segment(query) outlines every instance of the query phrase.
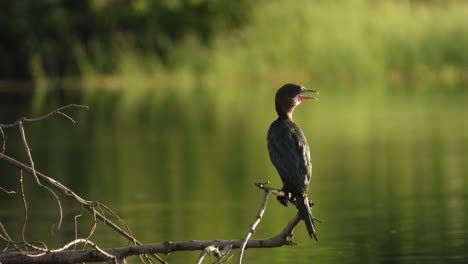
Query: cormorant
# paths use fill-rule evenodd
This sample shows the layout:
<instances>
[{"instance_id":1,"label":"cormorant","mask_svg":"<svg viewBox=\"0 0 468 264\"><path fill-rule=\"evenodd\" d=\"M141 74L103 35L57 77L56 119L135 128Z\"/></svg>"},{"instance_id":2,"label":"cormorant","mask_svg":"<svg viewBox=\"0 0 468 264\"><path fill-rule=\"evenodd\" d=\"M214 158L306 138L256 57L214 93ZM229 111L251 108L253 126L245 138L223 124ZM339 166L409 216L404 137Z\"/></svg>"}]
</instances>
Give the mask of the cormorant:
<instances>
[{"instance_id":1,"label":"cormorant","mask_svg":"<svg viewBox=\"0 0 468 264\"><path fill-rule=\"evenodd\" d=\"M279 202L287 207L288 200L296 205L301 219L305 222L309 235L318 241L318 238L314 227L314 223L307 195L310 180L312 173L312 166L309 148L307 141L300 127L294 123L292 117L295 107L303 101L308 99L317 100L317 98L309 96L304 96L303 93L316 91L307 89L299 85L293 84L286 84L277 91L275 98L275 106L278 117L270 126L267 137L268 149L271 161L276 168L282 180L283 184L282 190L287 196L277 196Z\"/></svg>"}]
</instances>

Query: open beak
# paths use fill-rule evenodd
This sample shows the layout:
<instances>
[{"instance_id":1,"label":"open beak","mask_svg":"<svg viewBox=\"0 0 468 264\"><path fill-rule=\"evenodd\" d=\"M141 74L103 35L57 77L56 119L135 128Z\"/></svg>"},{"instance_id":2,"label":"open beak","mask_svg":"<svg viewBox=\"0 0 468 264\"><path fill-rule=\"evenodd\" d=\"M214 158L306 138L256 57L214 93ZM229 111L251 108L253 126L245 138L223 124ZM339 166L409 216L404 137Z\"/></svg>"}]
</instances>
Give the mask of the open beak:
<instances>
[{"instance_id":1,"label":"open beak","mask_svg":"<svg viewBox=\"0 0 468 264\"><path fill-rule=\"evenodd\" d=\"M318 98L310 96L309 96L300 95L307 92L312 92L317 93L318 96L319 92L314 90L306 89L305 89L300 93L301 94L297 96L299 102L301 102L305 100L318 100Z\"/></svg>"}]
</instances>

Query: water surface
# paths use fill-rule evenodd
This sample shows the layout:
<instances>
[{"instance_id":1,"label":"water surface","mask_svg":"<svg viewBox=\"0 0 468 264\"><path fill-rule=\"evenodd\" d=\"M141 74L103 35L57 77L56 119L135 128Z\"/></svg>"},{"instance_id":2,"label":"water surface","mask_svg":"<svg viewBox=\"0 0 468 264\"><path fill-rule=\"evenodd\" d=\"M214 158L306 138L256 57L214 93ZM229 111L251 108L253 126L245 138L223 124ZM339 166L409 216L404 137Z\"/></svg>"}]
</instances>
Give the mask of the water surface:
<instances>
[{"instance_id":1,"label":"water surface","mask_svg":"<svg viewBox=\"0 0 468 264\"><path fill-rule=\"evenodd\" d=\"M280 180L269 160L266 145L266 132L275 115L272 103L274 90L264 90L255 100L238 98L228 108L217 102L216 97L195 93L187 97L169 97L143 103L130 109L121 106L122 97L104 95L91 100L65 94L58 97L51 95L39 109L32 110L30 96L1 95L1 123L10 122L22 114L37 115L65 103L85 101L90 107L90 111L70 113L78 120L76 126L60 116L40 123L26 125L26 131L38 170L61 181L86 199L101 201L114 209L131 228L135 236L143 243L197 239L237 239L243 237L256 215L263 194L252 183L269 180L272 186L280 186ZM325 222L317 226L320 241L316 243L309 238L302 222L295 230L296 247L248 250L245 255L246 263L466 263L468 259L467 173L468 169L468 126L466 96L426 96L403 94L368 96L321 92L319 101L301 105L295 112L295 120L303 129L311 147L314 169L309 197L317 203L313 213ZM50 195L34 185L33 179L26 177L27 200L30 210L27 238L45 240L53 247L73 239L73 218L80 209L70 201L65 200L66 209L63 230L50 233L57 220L56 204ZM296 211L293 207L284 208L272 199L254 238L270 237L280 232ZM18 196L0 193L0 220L11 232L20 235L23 214ZM125 240L117 237L107 226L100 225L92 239L103 247L126 246ZM0 161L1 187L18 191L18 172ZM25 162L25 154L19 141L17 129L7 130L7 153ZM200 252L183 252L164 257L171 263L194 263ZM81 236L89 230L90 221L84 215L79 219Z\"/></svg>"}]
</instances>

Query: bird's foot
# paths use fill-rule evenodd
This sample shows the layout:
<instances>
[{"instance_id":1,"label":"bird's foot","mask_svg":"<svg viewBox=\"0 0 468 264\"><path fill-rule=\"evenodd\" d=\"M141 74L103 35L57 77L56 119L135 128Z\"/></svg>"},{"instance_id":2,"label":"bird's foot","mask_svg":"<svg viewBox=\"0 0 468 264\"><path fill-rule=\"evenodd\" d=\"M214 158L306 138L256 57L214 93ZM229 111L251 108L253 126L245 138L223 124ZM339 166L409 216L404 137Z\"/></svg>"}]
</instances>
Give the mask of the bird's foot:
<instances>
[{"instance_id":1,"label":"bird's foot","mask_svg":"<svg viewBox=\"0 0 468 264\"><path fill-rule=\"evenodd\" d=\"M283 195L279 196L277 196L277 200L284 206L287 206L289 201L290 202L293 203L294 198L295 199L290 192L283 189L281 189L281 191Z\"/></svg>"},{"instance_id":2,"label":"bird's foot","mask_svg":"<svg viewBox=\"0 0 468 264\"><path fill-rule=\"evenodd\" d=\"M277 199L279 203L286 207L287 207L288 203L288 198L285 196L277 196Z\"/></svg>"},{"instance_id":3,"label":"bird's foot","mask_svg":"<svg viewBox=\"0 0 468 264\"><path fill-rule=\"evenodd\" d=\"M289 198L289 202L296 206L296 197L295 197L292 195L290 195Z\"/></svg>"},{"instance_id":4,"label":"bird's foot","mask_svg":"<svg viewBox=\"0 0 468 264\"><path fill-rule=\"evenodd\" d=\"M297 243L293 241L294 235L292 232L290 233L286 236L286 241L285 245L297 245Z\"/></svg>"}]
</instances>

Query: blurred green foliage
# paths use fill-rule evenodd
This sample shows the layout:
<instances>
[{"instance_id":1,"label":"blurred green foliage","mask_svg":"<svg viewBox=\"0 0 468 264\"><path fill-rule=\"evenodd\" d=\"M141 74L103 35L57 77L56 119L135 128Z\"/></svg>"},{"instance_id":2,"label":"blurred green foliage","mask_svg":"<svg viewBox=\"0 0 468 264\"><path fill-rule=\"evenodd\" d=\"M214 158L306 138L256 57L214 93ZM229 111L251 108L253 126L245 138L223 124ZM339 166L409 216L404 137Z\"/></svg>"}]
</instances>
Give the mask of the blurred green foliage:
<instances>
[{"instance_id":1,"label":"blurred green foliage","mask_svg":"<svg viewBox=\"0 0 468 264\"><path fill-rule=\"evenodd\" d=\"M468 1L372 1L368 0L312 1L301 0L290 2L276 0L251 3L247 1L151 1L147 0L125 1L88 0L84 1L6 1L0 15L7 40L0 45L0 58L3 77L29 76L36 81L36 86L52 87L57 79L60 87L77 86L85 91L110 90L124 92L127 104L135 104L151 95L172 94L175 86L178 94L200 88L207 89L209 93L218 93L222 82L223 98L230 100L235 97L239 87L249 87L253 82L258 87L278 87L288 80L306 85L312 83L324 87L333 86L335 90L344 87L364 87L375 90L385 87L404 87L403 83L410 83L413 91L430 91L441 84L445 91L463 91L468 78Z\"/></svg>"},{"instance_id":2,"label":"blurred green foliage","mask_svg":"<svg viewBox=\"0 0 468 264\"><path fill-rule=\"evenodd\" d=\"M40 63L41 71L49 76L58 76L79 74L78 57L82 51L90 58L97 57L92 63L103 72L108 72L114 69L113 55L119 51L115 42L130 43L140 51L156 53L160 59L164 59L164 55L169 47L189 33L195 35L204 42L208 41L214 31L239 26L245 22L249 15L248 1L174 0L153 1L149 0L122 1L118 0L88 0L80 1L68 0L58 1L40 0L36 1L23 0L3 1L0 5L0 29L3 39L0 45L0 78L8 79L30 77L32 62Z\"/></svg>"},{"instance_id":3,"label":"blurred green foliage","mask_svg":"<svg viewBox=\"0 0 468 264\"><path fill-rule=\"evenodd\" d=\"M190 25L201 25L197 14L181 16L182 9L198 2L166 1L157 4L167 7L177 21L168 23L181 23L177 34L143 34L150 26L158 33L153 1L136 1L125 3L118 1L44 2L59 9L66 5L84 5L94 14L94 29L105 27L86 41L78 37L72 23L63 23L42 46L25 41L16 46L24 48L24 60L14 57L44 87L80 88L48 93L35 93L39 115L67 102L87 103L92 109L78 117L76 127L71 128L67 120L58 120L31 127L28 133L38 167L52 175L64 176L64 182L89 197L108 202L120 211L142 241L196 238L235 237L248 226L257 209L259 194L251 182L269 180L277 187L281 182L268 158L265 134L275 115L273 102L276 89L286 82L296 82L320 91L320 101L302 105L295 113L295 119L307 135L314 160L314 178L310 194L317 203L316 215L327 221L319 227L324 239L310 250L303 225L299 225L296 238L303 248L298 250L253 251L246 256L256 263L306 263L313 259L319 262L336 263L386 262L391 261L437 263L466 259L467 216L468 124L466 103L468 98L468 1L342 0L334 1L302 0L292 1L271 0L240 5L248 12L225 10L207 18L207 28L190 29ZM295 209L273 208L279 204L272 204L256 236L261 237L277 233ZM11 100L0 113L18 110L18 103ZM50 233L48 229L32 228L41 237ZM56 35L70 38L69 42L53 41ZM20 226L19 215L12 215L10 221ZM32 223L41 227L54 221ZM26 1L4 4L17 7ZM147 15L145 19L136 19L138 12ZM41 209L42 199L32 199ZM48 44L66 47L45 49ZM126 18L127 6L134 15ZM220 2L200 1L209 6ZM31 8L28 14L40 20ZM0 16L4 23L12 23L4 16ZM35 32L40 39L48 34ZM103 185L112 190L103 193ZM11 145L8 150L22 150ZM216 219L217 226L206 219ZM71 21L68 15L61 18Z\"/></svg>"}]
</instances>

